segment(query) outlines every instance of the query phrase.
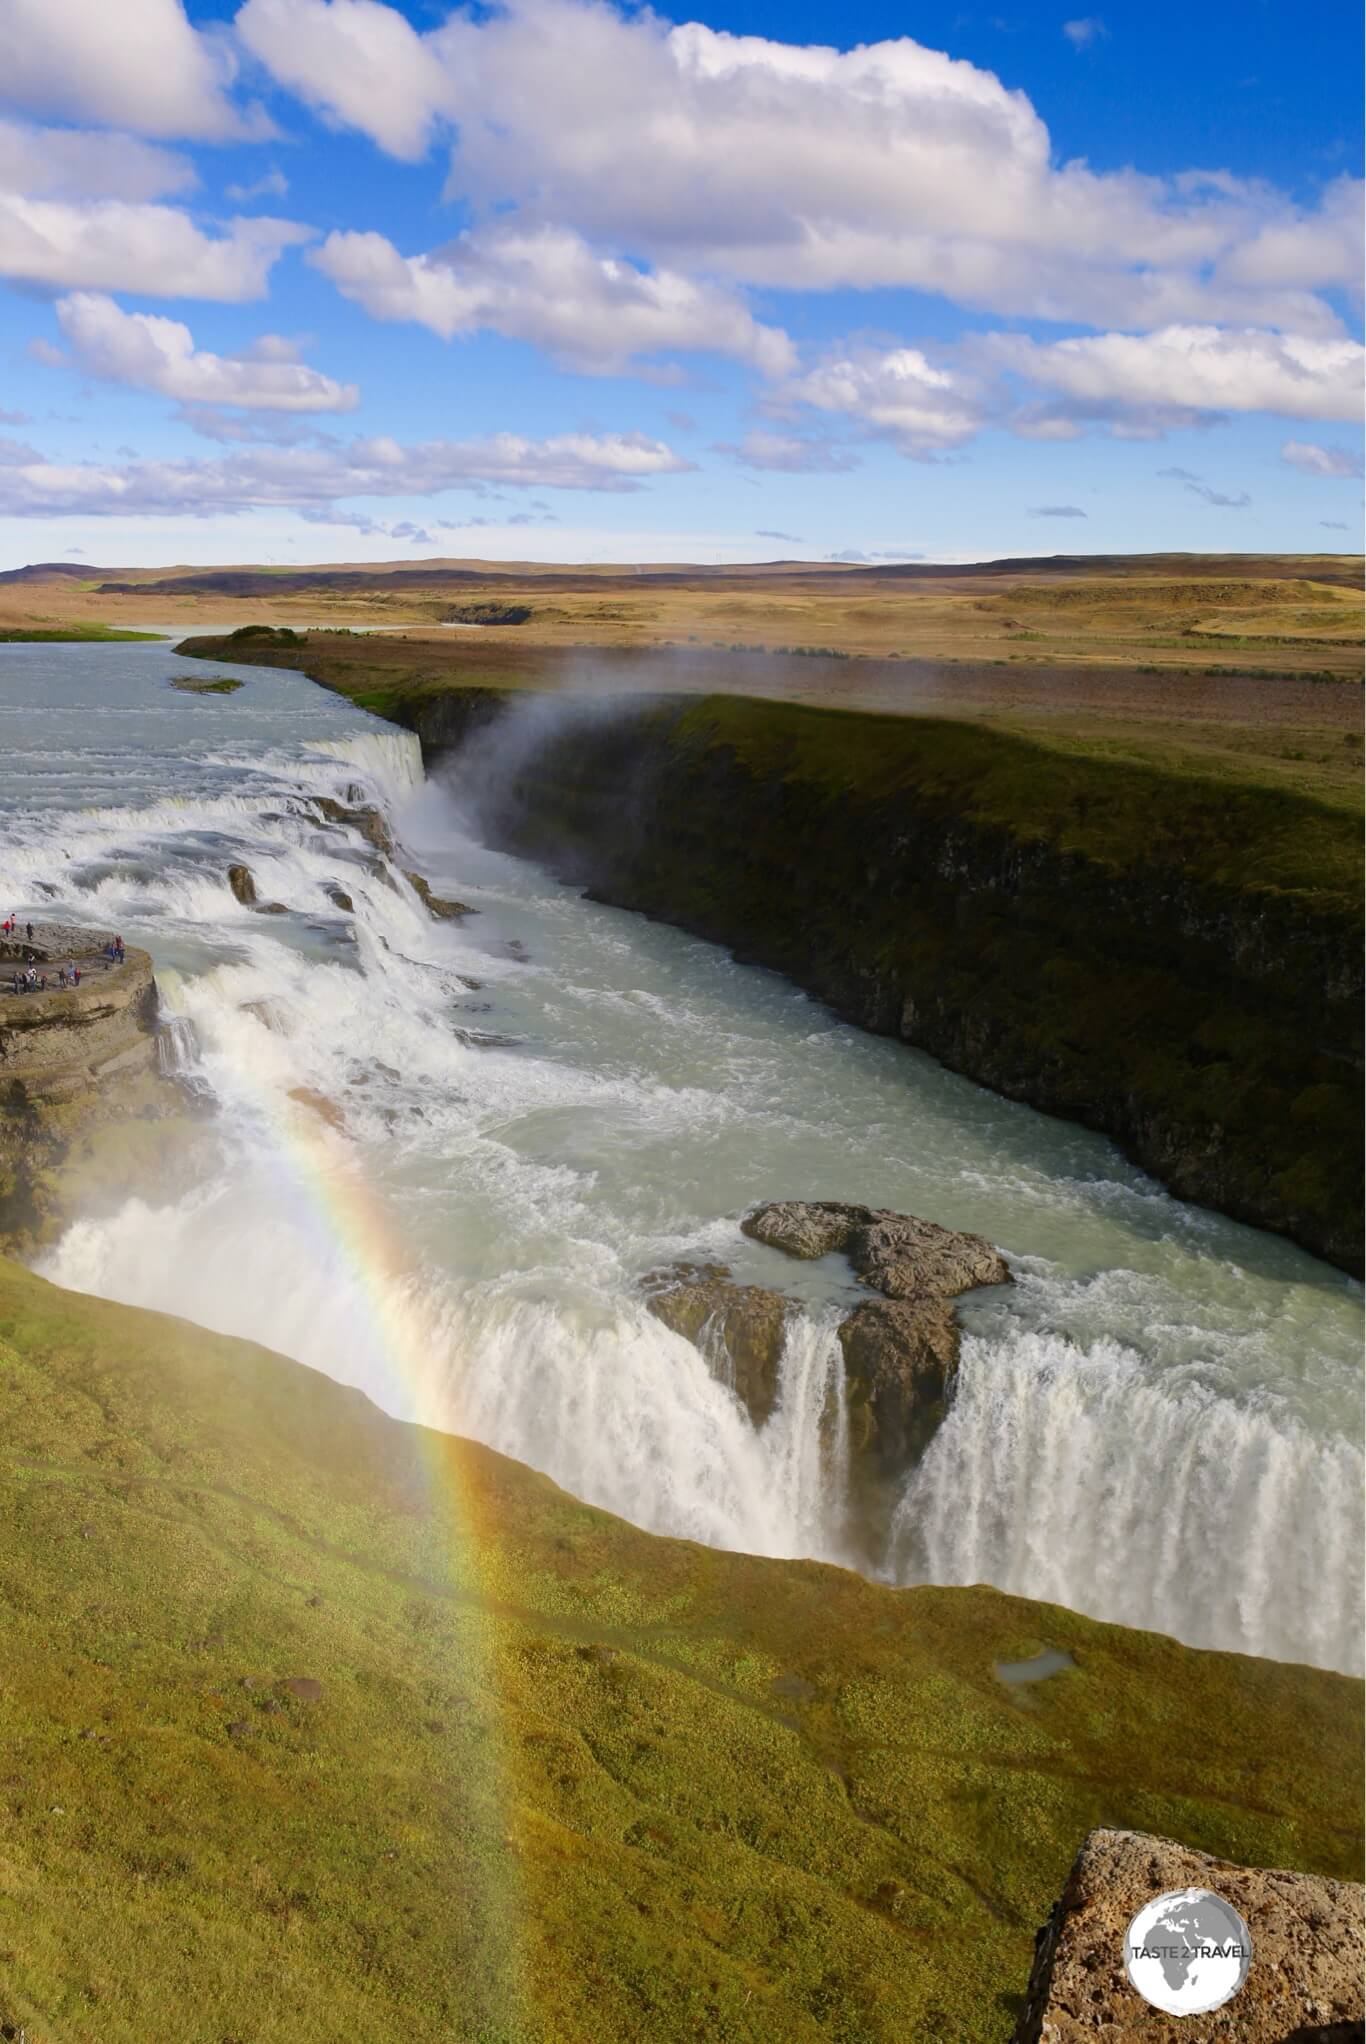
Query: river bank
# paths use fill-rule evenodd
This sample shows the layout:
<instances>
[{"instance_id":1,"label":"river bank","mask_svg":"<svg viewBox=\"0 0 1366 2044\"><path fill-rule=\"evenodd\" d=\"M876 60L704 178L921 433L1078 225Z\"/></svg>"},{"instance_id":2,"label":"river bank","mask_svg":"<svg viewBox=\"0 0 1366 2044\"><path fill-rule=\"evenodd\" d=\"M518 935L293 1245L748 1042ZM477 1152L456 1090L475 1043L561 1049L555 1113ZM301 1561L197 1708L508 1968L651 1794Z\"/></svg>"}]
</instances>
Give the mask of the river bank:
<instances>
[{"instance_id":1,"label":"river bank","mask_svg":"<svg viewBox=\"0 0 1366 2044\"><path fill-rule=\"evenodd\" d=\"M370 658L330 645L252 652L250 659L296 667L419 734L428 766L466 759L487 830L602 898L676 922L786 975L862 1026L919 1047L996 1091L1103 1131L1181 1197L1285 1234L1347 1270L1361 1270L1359 848L1351 814L1284 788L1057 750L1004 731L940 717L882 717L726 696L573 700L500 687L379 684ZM220 658L249 657L217 640L185 647Z\"/></svg>"}]
</instances>

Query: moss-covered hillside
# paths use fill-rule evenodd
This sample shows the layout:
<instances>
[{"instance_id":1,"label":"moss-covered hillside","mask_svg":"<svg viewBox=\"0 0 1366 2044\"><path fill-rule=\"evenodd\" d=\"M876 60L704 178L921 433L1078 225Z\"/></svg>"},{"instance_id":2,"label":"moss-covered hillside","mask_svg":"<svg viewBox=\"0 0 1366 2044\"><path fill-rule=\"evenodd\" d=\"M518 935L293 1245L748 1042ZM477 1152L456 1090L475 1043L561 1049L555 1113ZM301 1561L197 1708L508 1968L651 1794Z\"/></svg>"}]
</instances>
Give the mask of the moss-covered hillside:
<instances>
[{"instance_id":1,"label":"moss-covered hillside","mask_svg":"<svg viewBox=\"0 0 1366 2044\"><path fill-rule=\"evenodd\" d=\"M1356 1875L1361 1685L1326 1673L1206 1653L983 1590L892 1591L826 1567L748 1559L642 1535L489 1451L389 1421L358 1394L267 1352L161 1317L69 1294L0 1263L2 1712L0 2018L36 2044L331 2044L340 2039L546 2044L656 2039L1005 2040L1028 1978L1034 1935L1088 1826L1137 1826L1228 1858ZM1013 1691L992 1670L1045 1644L1071 1650L1076 1668Z\"/></svg>"}]
</instances>

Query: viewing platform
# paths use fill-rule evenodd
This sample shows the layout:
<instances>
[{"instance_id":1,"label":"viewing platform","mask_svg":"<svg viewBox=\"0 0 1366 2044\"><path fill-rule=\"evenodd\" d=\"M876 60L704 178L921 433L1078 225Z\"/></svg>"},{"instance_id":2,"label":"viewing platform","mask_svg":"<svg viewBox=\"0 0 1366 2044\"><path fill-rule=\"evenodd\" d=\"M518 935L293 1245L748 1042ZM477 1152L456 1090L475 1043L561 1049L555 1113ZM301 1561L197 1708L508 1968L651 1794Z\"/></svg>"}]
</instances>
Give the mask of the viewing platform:
<instances>
[{"instance_id":1,"label":"viewing platform","mask_svg":"<svg viewBox=\"0 0 1366 2044\"><path fill-rule=\"evenodd\" d=\"M19 1079L32 1097L53 1100L75 1097L116 1072L143 1068L157 1062L157 994L150 954L127 946L120 962L110 955L114 932L52 921L32 922L32 939L23 920L9 936L0 935L0 1087ZM16 977L33 970L47 986L16 988ZM60 986L58 976L73 965L80 968L80 985Z\"/></svg>"}]
</instances>

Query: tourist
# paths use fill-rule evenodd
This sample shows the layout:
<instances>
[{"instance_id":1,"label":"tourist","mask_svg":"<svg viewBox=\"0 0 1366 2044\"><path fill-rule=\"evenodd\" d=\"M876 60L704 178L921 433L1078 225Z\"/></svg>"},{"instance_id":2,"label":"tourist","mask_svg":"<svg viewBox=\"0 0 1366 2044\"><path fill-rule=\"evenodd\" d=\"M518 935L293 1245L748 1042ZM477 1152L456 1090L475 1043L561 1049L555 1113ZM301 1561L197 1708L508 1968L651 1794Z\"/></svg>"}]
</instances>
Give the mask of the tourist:
<instances>
[{"instance_id":1,"label":"tourist","mask_svg":"<svg viewBox=\"0 0 1366 2044\"><path fill-rule=\"evenodd\" d=\"M34 927L30 921L26 926L27 940L31 943L34 937Z\"/></svg>"}]
</instances>

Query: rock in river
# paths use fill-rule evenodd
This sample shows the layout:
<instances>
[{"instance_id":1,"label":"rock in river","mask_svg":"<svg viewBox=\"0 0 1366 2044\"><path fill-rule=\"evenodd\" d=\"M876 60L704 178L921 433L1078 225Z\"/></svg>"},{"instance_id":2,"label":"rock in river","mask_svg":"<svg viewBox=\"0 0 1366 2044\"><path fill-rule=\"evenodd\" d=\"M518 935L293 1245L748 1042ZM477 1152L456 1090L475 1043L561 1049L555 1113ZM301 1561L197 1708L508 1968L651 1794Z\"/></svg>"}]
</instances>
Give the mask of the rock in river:
<instances>
[{"instance_id":1,"label":"rock in river","mask_svg":"<svg viewBox=\"0 0 1366 2044\"><path fill-rule=\"evenodd\" d=\"M796 1257L809 1259L842 1249L861 1279L890 1298L906 1300L949 1299L975 1287L1011 1281L1009 1269L1000 1253L982 1237L951 1230L913 1216L848 1203L784 1201L762 1205L740 1223L745 1234Z\"/></svg>"},{"instance_id":2,"label":"rock in river","mask_svg":"<svg viewBox=\"0 0 1366 2044\"><path fill-rule=\"evenodd\" d=\"M895 1477L919 1460L944 1414L958 1358L959 1331L950 1305L942 1302L870 1301L858 1305L841 1323L838 1333L844 1357L850 1444L855 1453L874 1456L882 1476Z\"/></svg>"},{"instance_id":3,"label":"rock in river","mask_svg":"<svg viewBox=\"0 0 1366 2044\"><path fill-rule=\"evenodd\" d=\"M762 1287L738 1284L724 1265L679 1263L645 1278L647 1307L658 1319L694 1343L717 1378L737 1393L757 1428L765 1423L776 1405L780 1362L788 1324L795 1310L791 1301Z\"/></svg>"},{"instance_id":4,"label":"rock in river","mask_svg":"<svg viewBox=\"0 0 1366 2044\"><path fill-rule=\"evenodd\" d=\"M436 895L424 877L414 871L405 871L404 877L417 894L432 917L439 920L458 919L472 913L468 905Z\"/></svg>"},{"instance_id":5,"label":"rock in river","mask_svg":"<svg viewBox=\"0 0 1366 2044\"><path fill-rule=\"evenodd\" d=\"M331 797L312 797L310 806L322 820L343 825L355 830L378 852L387 856L394 851L394 842L382 813L372 805L349 807Z\"/></svg>"},{"instance_id":6,"label":"rock in river","mask_svg":"<svg viewBox=\"0 0 1366 2044\"><path fill-rule=\"evenodd\" d=\"M979 1236L954 1231L920 1218L856 1204L788 1201L761 1205L741 1221L747 1235L798 1258L811 1259L842 1250L861 1281L885 1295L858 1305L840 1324L839 1337L844 1357L851 1447L874 1462L882 1477L897 1477L920 1458L946 1410L958 1359L959 1331L950 1300L974 1287L1010 1282L1009 1267L994 1246Z\"/></svg>"},{"instance_id":7,"label":"rock in river","mask_svg":"<svg viewBox=\"0 0 1366 2044\"><path fill-rule=\"evenodd\" d=\"M238 902L247 906L255 905L258 898L254 878L249 867L244 864L234 864L228 868L227 878L231 891Z\"/></svg>"}]
</instances>

